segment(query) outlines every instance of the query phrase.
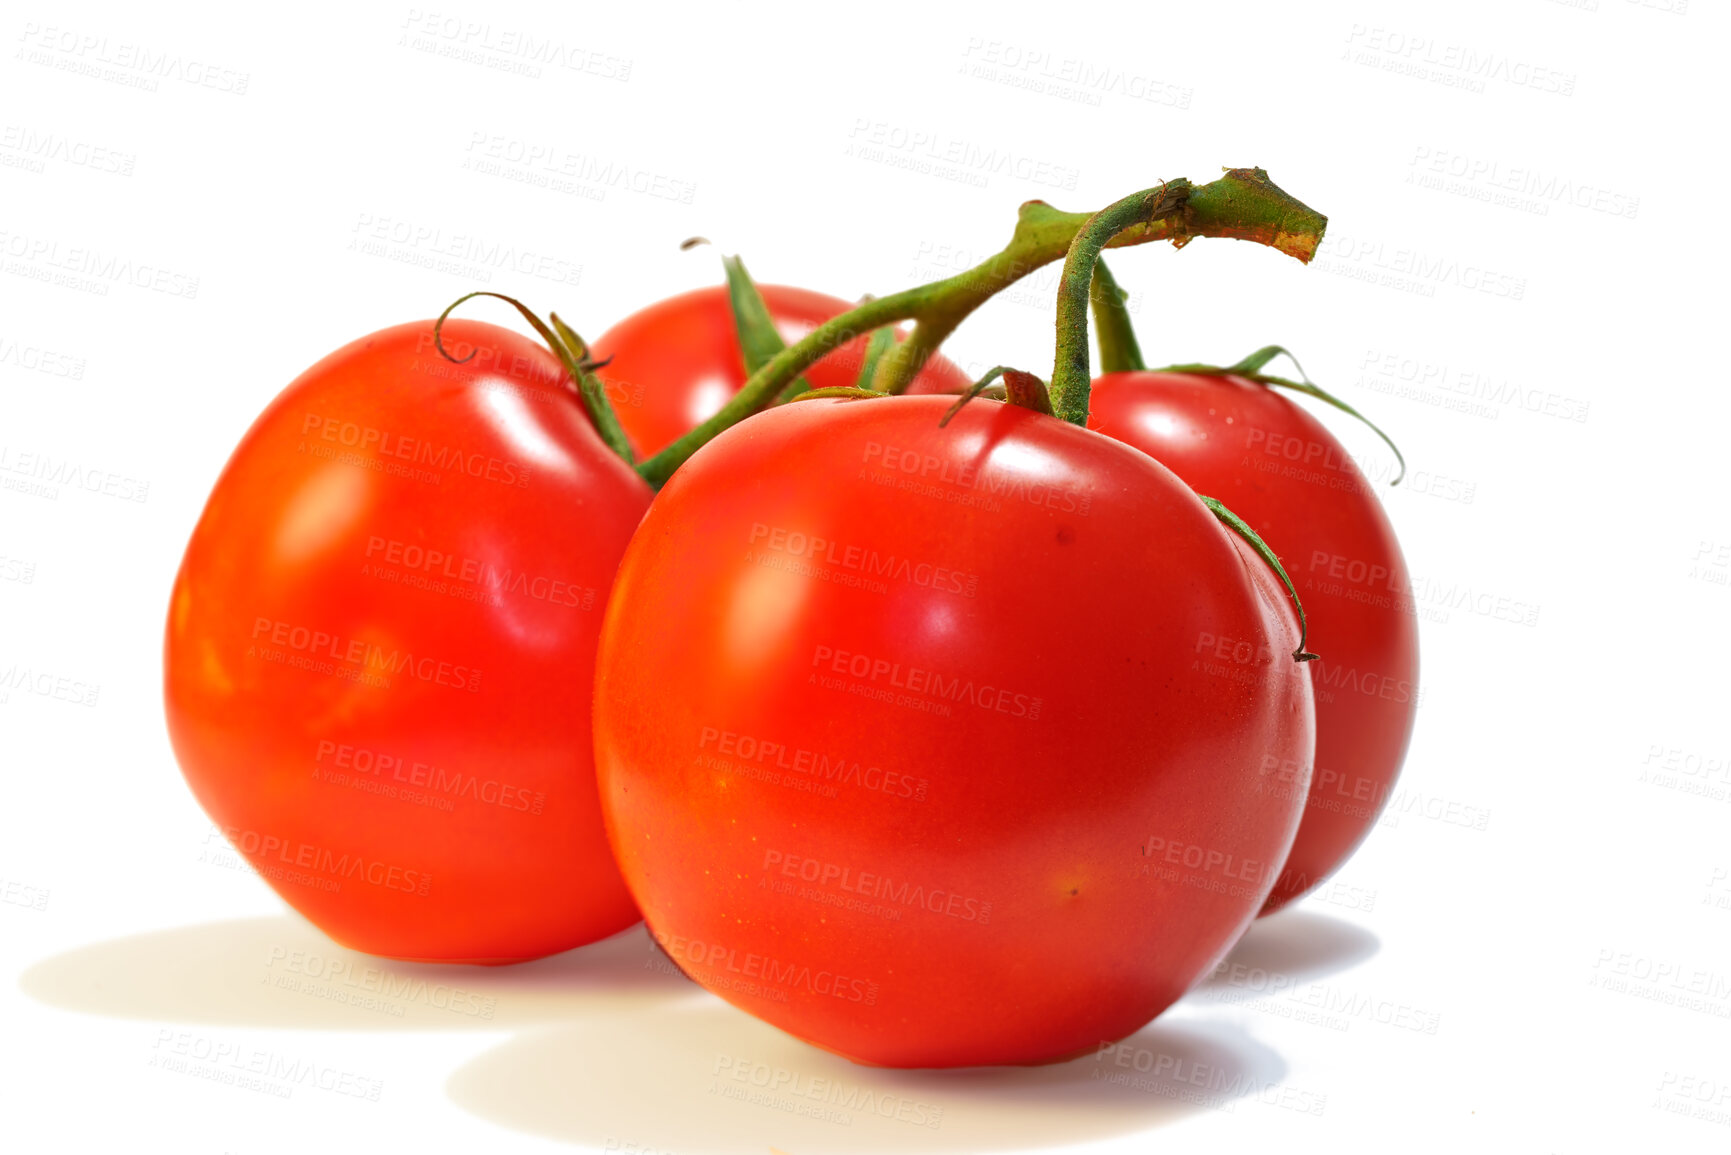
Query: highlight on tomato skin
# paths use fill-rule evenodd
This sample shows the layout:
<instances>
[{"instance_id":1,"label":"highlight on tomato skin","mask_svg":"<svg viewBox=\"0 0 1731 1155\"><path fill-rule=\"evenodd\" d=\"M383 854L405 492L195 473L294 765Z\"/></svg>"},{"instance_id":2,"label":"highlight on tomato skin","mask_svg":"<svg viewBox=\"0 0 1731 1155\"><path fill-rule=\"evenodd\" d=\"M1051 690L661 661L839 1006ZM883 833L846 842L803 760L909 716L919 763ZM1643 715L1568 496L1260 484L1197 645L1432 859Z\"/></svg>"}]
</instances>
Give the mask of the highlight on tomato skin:
<instances>
[{"instance_id":1,"label":"highlight on tomato skin","mask_svg":"<svg viewBox=\"0 0 1731 1155\"><path fill-rule=\"evenodd\" d=\"M719 996L802 1039L861 1063L907 1068L1043 1063L1075 1056L1138 1030L1217 964L1266 900L1297 828L1315 736L1308 666L1291 660L1299 632L1289 599L1267 566L1170 472L1142 452L1031 410L980 399L939 427L952 397L797 402L753 417L697 452L662 490L623 558L600 645L595 702L596 767L609 839L654 938L681 969ZM1208 656L1221 639L1249 644L1262 661L1218 671ZM1300 792L1276 789L1269 766L1299 766Z\"/></svg>"},{"instance_id":2,"label":"highlight on tomato skin","mask_svg":"<svg viewBox=\"0 0 1731 1155\"><path fill-rule=\"evenodd\" d=\"M1152 455L1197 490L1220 498L1280 552L1309 614L1312 647L1322 656L1315 667L1316 752L1304 815L1290 857L1261 913L1270 914L1318 886L1337 871L1371 832L1391 796L1412 734L1419 694L1418 635L1408 568L1374 486L1338 439L1302 406L1268 386L1231 376L1144 371L1105 374L1094 380L1088 426ZM1289 768L1285 789L1295 789Z\"/></svg>"},{"instance_id":3,"label":"highlight on tomato skin","mask_svg":"<svg viewBox=\"0 0 1731 1155\"><path fill-rule=\"evenodd\" d=\"M746 382L747 376L726 286L718 284L669 297L625 317L591 344L594 358L607 363L597 371L639 458L652 455L714 414ZM800 288L766 283L758 287L781 336L790 345L852 307L848 301ZM868 337L863 334L842 345L803 372L813 389L854 386L865 356ZM932 356L916 379L923 387L942 392L964 389L970 382L964 373L940 354Z\"/></svg>"},{"instance_id":4,"label":"highlight on tomato skin","mask_svg":"<svg viewBox=\"0 0 1731 1155\"><path fill-rule=\"evenodd\" d=\"M598 439L551 351L504 327L456 318L442 332L457 364L434 348L432 321L389 327L335 351L299 376L256 419L223 469L189 541L171 596L163 653L168 732L188 785L213 823L284 900L346 947L412 960L499 963L538 957L607 937L639 919L604 840L592 768L588 706L596 642L615 566L651 498L648 486Z\"/></svg>"}]
</instances>

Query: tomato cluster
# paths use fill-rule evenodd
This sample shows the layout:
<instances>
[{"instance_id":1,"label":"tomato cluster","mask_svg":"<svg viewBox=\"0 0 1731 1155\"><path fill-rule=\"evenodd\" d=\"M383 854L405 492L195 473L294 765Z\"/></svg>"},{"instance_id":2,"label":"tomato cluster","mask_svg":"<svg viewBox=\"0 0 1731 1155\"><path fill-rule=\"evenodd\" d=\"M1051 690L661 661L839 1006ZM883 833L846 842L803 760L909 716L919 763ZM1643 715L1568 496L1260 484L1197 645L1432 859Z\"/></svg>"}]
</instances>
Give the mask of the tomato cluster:
<instances>
[{"instance_id":1,"label":"tomato cluster","mask_svg":"<svg viewBox=\"0 0 1731 1155\"><path fill-rule=\"evenodd\" d=\"M531 319L546 346L495 325L443 319L388 328L340 349L302 374L258 417L223 470L188 545L168 609L164 696L174 751L202 807L280 896L340 942L381 956L504 964L585 945L644 919L656 942L691 979L792 1034L864 1063L917 1067L1057 1061L1136 1031L1215 965L1252 919L1300 896L1339 866L1372 826L1404 755L1416 699L1416 646L1400 549L1369 485L1322 424L1253 375L1131 371L1102 375L1080 403L1015 370L976 385L907 331L847 327L848 303L795 288L751 286L736 267L729 283L652 304L587 346L559 320ZM766 373L803 374L780 404L750 402ZM907 396L871 387L894 353ZM1388 597L1367 597L1334 574L1374 574ZM655 462L683 460L657 493ZM693 437L728 424L692 454Z\"/></svg>"}]
</instances>

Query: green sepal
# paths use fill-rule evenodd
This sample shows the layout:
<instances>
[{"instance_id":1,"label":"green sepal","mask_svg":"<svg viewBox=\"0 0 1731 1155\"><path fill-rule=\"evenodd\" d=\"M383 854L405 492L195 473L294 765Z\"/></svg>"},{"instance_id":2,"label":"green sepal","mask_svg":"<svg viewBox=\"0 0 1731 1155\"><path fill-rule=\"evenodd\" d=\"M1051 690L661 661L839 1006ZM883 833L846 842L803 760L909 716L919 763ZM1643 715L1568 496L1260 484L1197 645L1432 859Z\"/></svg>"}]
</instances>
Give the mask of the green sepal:
<instances>
[{"instance_id":1,"label":"green sepal","mask_svg":"<svg viewBox=\"0 0 1731 1155\"><path fill-rule=\"evenodd\" d=\"M1249 543L1278 576L1292 599L1300 621L1301 635L1299 643L1292 655L1294 661L1300 663L1319 659L1319 655L1306 650L1307 634L1307 620L1299 595L1277 556L1250 526L1216 499L1198 494L1199 498L1217 518Z\"/></svg>"}]
</instances>

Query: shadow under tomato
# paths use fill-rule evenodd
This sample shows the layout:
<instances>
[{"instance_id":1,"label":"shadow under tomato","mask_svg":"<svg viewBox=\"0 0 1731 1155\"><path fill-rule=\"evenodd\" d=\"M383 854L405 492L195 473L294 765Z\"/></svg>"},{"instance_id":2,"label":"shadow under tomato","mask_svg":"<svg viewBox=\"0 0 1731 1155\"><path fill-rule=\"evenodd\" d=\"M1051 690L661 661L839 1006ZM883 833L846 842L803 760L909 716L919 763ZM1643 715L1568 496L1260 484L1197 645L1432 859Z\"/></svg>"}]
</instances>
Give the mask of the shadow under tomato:
<instances>
[{"instance_id":1,"label":"shadow under tomato","mask_svg":"<svg viewBox=\"0 0 1731 1155\"><path fill-rule=\"evenodd\" d=\"M1225 965L1281 975L1296 981L1315 979L1351 968L1371 958L1381 949L1380 939L1373 933L1343 919L1304 909L1289 909L1255 921L1225 958ZM1218 971L1192 988L1196 993L1234 986L1231 973Z\"/></svg>"},{"instance_id":2,"label":"shadow under tomato","mask_svg":"<svg viewBox=\"0 0 1731 1155\"><path fill-rule=\"evenodd\" d=\"M770 1147L789 1152L957 1152L1084 1143L1152 1128L1205 1110L1254 1110L1256 1096L1281 1081L1287 1068L1279 1055L1230 1023L1202 1020L1160 1021L1124 1041L1118 1050L1050 1066L916 1071L863 1067L810 1046L716 999L594 1011L578 1023L520 1035L470 1061L449 1078L449 1099L481 1118L517 1131L588 1147L761 1155Z\"/></svg>"},{"instance_id":3,"label":"shadow under tomato","mask_svg":"<svg viewBox=\"0 0 1731 1155\"><path fill-rule=\"evenodd\" d=\"M640 924L599 943L532 962L503 967L404 963L351 951L336 944L296 914L188 926L117 939L71 950L34 964L20 976L19 987L34 999L61 1009L116 1018L261 1027L351 1030L498 1030L580 1017L596 1006L708 997L667 963Z\"/></svg>"}]
</instances>

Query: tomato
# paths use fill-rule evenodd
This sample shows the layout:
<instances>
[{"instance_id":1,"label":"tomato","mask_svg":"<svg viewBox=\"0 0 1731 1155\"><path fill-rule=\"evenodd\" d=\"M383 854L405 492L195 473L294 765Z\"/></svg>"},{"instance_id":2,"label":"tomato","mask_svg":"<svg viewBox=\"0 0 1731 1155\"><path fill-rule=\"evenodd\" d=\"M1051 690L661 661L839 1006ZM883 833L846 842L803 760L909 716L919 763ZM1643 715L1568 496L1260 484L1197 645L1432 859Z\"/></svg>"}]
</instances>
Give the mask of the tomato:
<instances>
[{"instance_id":1,"label":"tomato","mask_svg":"<svg viewBox=\"0 0 1731 1155\"><path fill-rule=\"evenodd\" d=\"M1340 866L1365 838L1388 801L1407 749L1418 699L1417 632L1408 573L1398 542L1371 485L1333 434L1305 410L1274 389L1239 378L1160 372L1103 374L1091 392L1089 427L1146 451L1198 490L1224 502L1282 555L1309 616L1311 647L1321 655L1312 672L1316 699L1316 749L1307 807L1290 857L1263 913L1271 912L1317 886Z\"/></svg>"},{"instance_id":2,"label":"tomato","mask_svg":"<svg viewBox=\"0 0 1731 1155\"><path fill-rule=\"evenodd\" d=\"M655 940L695 981L794 1035L863 1063L932 1067L1056 1061L1133 1033L1211 968L1261 907L1295 830L1303 800L1275 787L1280 767L1308 767L1313 735L1308 674L1289 657L1299 633L1284 592L1268 568L1167 469L1129 447L1028 409L976 400L940 429L949 397L801 401L754 416L701 449L664 487L624 557L603 631L595 692L597 767L609 837Z\"/></svg>"},{"instance_id":3,"label":"tomato","mask_svg":"<svg viewBox=\"0 0 1731 1155\"><path fill-rule=\"evenodd\" d=\"M715 286L681 294L656 303L620 321L591 345L593 358L612 361L598 371L621 422L640 457L653 454L717 412L747 379L726 286ZM776 285L758 286L782 339L792 345L822 323L852 308L848 302L804 289ZM802 374L813 389L855 385L867 341L862 335L830 353ZM943 357L933 355L915 379L934 392L956 391L971 384L963 372Z\"/></svg>"},{"instance_id":4,"label":"tomato","mask_svg":"<svg viewBox=\"0 0 1731 1155\"><path fill-rule=\"evenodd\" d=\"M444 326L445 347L474 359L457 366L434 350L431 321L386 328L330 354L291 383L252 425L220 476L189 542L172 594L165 644L165 697L172 747L200 805L279 895L344 946L403 959L499 963L546 955L615 933L638 919L605 843L591 761L589 711L596 640L616 564L652 496L646 484L599 440L553 355L523 335L460 319Z\"/></svg>"}]
</instances>

